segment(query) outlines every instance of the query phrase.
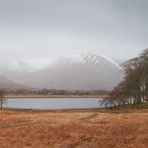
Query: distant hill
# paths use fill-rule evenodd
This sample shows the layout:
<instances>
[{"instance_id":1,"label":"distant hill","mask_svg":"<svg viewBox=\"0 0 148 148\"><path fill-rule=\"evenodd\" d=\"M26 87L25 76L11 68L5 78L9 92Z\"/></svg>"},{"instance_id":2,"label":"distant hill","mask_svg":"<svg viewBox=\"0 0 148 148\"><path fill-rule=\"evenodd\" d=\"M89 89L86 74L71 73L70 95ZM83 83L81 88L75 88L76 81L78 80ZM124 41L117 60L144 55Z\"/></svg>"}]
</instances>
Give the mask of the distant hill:
<instances>
[{"instance_id":1,"label":"distant hill","mask_svg":"<svg viewBox=\"0 0 148 148\"><path fill-rule=\"evenodd\" d=\"M14 82L8 79L4 76L0 76L0 89L8 89L12 90L21 89L27 89L30 87L24 86L22 85Z\"/></svg>"}]
</instances>

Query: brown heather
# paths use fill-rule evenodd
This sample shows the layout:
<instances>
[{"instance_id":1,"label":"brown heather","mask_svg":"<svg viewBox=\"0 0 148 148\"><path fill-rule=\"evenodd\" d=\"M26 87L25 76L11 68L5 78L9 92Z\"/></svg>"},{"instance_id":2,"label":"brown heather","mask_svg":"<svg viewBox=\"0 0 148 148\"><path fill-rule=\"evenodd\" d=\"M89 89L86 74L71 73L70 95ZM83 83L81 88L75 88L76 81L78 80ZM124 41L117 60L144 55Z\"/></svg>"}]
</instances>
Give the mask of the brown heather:
<instances>
[{"instance_id":1,"label":"brown heather","mask_svg":"<svg viewBox=\"0 0 148 148\"><path fill-rule=\"evenodd\" d=\"M103 113L95 111L63 111L59 112L43 111L26 111L4 110L0 110L0 147L3 148L47 148L95 148L148 148L148 110L143 111L136 111L132 113L128 112L108 113Z\"/></svg>"}]
</instances>

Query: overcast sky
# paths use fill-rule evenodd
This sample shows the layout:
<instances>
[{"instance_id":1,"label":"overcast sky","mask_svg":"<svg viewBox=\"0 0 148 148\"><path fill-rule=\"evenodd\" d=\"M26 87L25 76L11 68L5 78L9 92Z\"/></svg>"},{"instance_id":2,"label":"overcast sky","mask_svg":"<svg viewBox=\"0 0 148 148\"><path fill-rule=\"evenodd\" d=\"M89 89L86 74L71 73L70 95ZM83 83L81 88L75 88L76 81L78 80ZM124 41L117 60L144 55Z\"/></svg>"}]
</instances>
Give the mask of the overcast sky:
<instances>
[{"instance_id":1,"label":"overcast sky","mask_svg":"<svg viewBox=\"0 0 148 148\"><path fill-rule=\"evenodd\" d=\"M148 0L0 0L0 60L1 64L19 60L22 59L53 58L58 56L71 55L88 52L113 57L120 59L127 59L135 56L142 50L148 47Z\"/></svg>"}]
</instances>

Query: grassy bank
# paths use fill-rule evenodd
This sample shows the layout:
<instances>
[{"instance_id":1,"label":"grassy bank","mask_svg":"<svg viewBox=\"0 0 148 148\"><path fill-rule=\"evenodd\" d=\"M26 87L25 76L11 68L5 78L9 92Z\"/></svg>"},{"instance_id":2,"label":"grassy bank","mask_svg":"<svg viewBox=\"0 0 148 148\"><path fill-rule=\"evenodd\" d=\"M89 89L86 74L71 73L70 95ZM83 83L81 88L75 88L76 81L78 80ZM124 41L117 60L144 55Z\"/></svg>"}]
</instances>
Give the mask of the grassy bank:
<instances>
[{"instance_id":1,"label":"grassy bank","mask_svg":"<svg viewBox=\"0 0 148 148\"><path fill-rule=\"evenodd\" d=\"M124 112L123 110L119 112L115 111L95 110L80 110L58 111L46 111L24 110L20 111L16 110L0 110L0 120L1 118L0 127L0 147L38 147L67 148L74 148L76 147L81 148L88 147L94 148L98 147L105 148L111 147L115 148L130 147L137 147L144 148L148 147L148 109L142 110L138 109Z\"/></svg>"}]
</instances>

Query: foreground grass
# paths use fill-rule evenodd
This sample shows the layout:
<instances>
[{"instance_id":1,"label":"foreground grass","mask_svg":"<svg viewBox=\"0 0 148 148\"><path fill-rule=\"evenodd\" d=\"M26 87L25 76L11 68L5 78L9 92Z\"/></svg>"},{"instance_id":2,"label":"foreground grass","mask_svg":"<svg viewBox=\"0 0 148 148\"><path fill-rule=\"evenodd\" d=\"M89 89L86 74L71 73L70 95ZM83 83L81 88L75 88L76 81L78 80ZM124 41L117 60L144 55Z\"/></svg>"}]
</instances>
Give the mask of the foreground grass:
<instances>
[{"instance_id":1,"label":"foreground grass","mask_svg":"<svg viewBox=\"0 0 148 148\"><path fill-rule=\"evenodd\" d=\"M47 111L27 111L5 110L0 110L0 147L5 148L21 148L25 147L52 148L76 148L74 147L83 148L98 148L96 147L105 148L141 148L148 148L148 110L146 109L144 110L139 110L123 112L124 111L116 112L99 112L95 110L89 111L57 111L53 112Z\"/></svg>"}]
</instances>

